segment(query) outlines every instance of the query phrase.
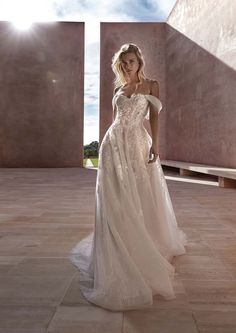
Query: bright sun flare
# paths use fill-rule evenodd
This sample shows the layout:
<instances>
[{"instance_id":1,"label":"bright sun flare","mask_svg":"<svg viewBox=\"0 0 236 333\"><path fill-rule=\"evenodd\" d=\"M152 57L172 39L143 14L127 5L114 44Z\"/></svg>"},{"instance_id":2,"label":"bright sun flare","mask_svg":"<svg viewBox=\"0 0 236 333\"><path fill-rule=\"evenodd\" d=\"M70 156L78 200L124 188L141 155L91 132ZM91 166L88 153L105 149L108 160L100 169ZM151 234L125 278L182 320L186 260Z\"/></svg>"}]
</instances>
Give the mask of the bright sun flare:
<instances>
[{"instance_id":1,"label":"bright sun flare","mask_svg":"<svg viewBox=\"0 0 236 333\"><path fill-rule=\"evenodd\" d=\"M6 20L11 21L14 26L18 29L22 30L26 30L30 28L34 22L42 22L55 21L56 19L55 14L52 7L52 1L46 0L37 1L27 0L15 1L17 0L10 0L6 1L0 0L1 18L6 18Z\"/></svg>"}]
</instances>

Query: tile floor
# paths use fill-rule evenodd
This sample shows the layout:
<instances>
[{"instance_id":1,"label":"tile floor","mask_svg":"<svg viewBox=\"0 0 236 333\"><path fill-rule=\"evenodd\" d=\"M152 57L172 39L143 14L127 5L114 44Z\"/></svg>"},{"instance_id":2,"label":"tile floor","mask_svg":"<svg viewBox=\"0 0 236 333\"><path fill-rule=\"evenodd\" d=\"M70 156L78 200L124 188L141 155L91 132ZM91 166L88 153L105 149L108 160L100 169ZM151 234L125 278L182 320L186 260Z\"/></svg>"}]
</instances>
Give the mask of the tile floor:
<instances>
[{"instance_id":1,"label":"tile floor","mask_svg":"<svg viewBox=\"0 0 236 333\"><path fill-rule=\"evenodd\" d=\"M78 272L68 259L69 252L76 243L92 231L94 220L94 199L96 175L96 169L76 168L54 168L28 169L2 168L0 172L0 333L157 333L236 333L236 190L219 188L214 179L181 177L169 171L165 172L178 223L188 236L187 255L176 257L173 263L176 268L175 290L177 298L171 301L167 301L155 295L153 307L143 310L120 312L112 312L90 304L82 296L78 287Z\"/></svg>"}]
</instances>

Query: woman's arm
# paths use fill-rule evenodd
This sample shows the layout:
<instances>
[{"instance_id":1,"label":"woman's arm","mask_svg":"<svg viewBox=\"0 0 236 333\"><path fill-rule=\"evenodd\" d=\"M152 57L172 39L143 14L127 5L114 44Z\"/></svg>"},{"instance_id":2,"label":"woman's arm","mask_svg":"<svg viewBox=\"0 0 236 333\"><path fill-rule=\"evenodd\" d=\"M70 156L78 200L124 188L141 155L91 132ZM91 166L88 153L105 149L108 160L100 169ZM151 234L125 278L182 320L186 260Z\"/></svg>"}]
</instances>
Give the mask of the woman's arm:
<instances>
[{"instance_id":1,"label":"woman's arm","mask_svg":"<svg viewBox=\"0 0 236 333\"><path fill-rule=\"evenodd\" d=\"M114 103L113 110L113 123L116 117L116 113L117 111L116 106ZM114 89L113 92L113 98L114 96L118 90L120 88L118 87Z\"/></svg>"},{"instance_id":2,"label":"woman's arm","mask_svg":"<svg viewBox=\"0 0 236 333\"><path fill-rule=\"evenodd\" d=\"M113 109L113 122L115 121L116 115L116 110L117 112L116 108L116 104Z\"/></svg>"},{"instance_id":3,"label":"woman's arm","mask_svg":"<svg viewBox=\"0 0 236 333\"><path fill-rule=\"evenodd\" d=\"M151 158L151 155L154 154L154 155L153 159L149 161L149 163L154 162L156 161L158 154L159 156L158 149L158 111L157 113L155 109L154 111L154 106L150 103L149 109L150 115L149 117L151 130L152 136L152 145L150 151L149 158ZM159 86L158 81L154 80L153 80L151 84L151 90L150 94L158 98L159 98Z\"/></svg>"}]
</instances>

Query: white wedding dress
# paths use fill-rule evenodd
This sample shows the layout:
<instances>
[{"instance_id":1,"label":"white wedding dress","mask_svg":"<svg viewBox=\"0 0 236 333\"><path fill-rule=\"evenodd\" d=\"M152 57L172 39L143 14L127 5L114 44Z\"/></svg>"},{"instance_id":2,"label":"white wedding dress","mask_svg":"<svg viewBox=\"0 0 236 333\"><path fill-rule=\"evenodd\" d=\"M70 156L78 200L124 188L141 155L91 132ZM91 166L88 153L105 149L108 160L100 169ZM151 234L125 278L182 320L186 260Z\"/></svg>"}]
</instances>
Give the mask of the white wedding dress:
<instances>
[{"instance_id":1,"label":"white wedding dress","mask_svg":"<svg viewBox=\"0 0 236 333\"><path fill-rule=\"evenodd\" d=\"M128 97L119 93L114 95L112 103L117 106L117 114L115 120L106 132L99 149L99 160L96 184L95 227L93 232L79 242L71 251L70 258L73 264L80 269L80 289L85 298L90 302L110 310L117 311L143 308L153 304L153 295L160 294L167 300L175 298L173 283L175 268L171 263L172 257L186 253L185 247L187 240L185 233L178 226L159 158L153 163L148 164L150 147L152 140L143 124L144 118L148 118L150 102L158 113L163 108L159 99L153 95L136 94Z\"/></svg>"}]
</instances>

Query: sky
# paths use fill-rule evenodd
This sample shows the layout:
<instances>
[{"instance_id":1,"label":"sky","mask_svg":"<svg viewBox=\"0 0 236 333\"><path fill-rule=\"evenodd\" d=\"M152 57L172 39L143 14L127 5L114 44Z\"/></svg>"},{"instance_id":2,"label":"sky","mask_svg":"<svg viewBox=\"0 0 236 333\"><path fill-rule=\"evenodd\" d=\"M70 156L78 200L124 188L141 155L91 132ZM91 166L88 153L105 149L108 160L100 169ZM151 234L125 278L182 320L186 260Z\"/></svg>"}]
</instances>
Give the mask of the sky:
<instances>
[{"instance_id":1,"label":"sky","mask_svg":"<svg viewBox=\"0 0 236 333\"><path fill-rule=\"evenodd\" d=\"M168 16L175 4L177 0L120 0L118 1L106 0L19 0L0 0L0 20L12 21L18 29L25 29L30 28L31 22L44 21L64 21L85 22L85 66L84 123L84 145L99 140L99 69L100 61L99 57L100 49L100 22L165 22Z\"/></svg>"}]
</instances>

